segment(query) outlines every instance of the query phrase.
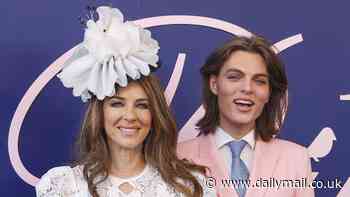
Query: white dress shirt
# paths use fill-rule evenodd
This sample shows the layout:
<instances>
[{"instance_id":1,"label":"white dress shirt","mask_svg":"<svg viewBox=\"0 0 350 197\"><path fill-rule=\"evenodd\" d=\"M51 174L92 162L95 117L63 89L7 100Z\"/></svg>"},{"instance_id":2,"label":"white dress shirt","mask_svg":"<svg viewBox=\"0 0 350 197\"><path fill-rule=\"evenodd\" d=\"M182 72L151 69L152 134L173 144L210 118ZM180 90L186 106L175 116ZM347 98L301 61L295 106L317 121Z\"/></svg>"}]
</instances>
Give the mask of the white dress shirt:
<instances>
[{"instance_id":1,"label":"white dress shirt","mask_svg":"<svg viewBox=\"0 0 350 197\"><path fill-rule=\"evenodd\" d=\"M231 174L232 154L228 144L232 141L234 141L245 140L247 143L243 149L240 155L240 157L248 168L249 173L251 173L254 156L255 142L256 142L255 137L255 131L253 130L248 133L240 139L236 139L231 136L221 128L219 127L218 127L215 132L214 137L215 135L216 146L219 152L224 159L226 164L227 164L227 168L229 172L229 174Z\"/></svg>"}]
</instances>

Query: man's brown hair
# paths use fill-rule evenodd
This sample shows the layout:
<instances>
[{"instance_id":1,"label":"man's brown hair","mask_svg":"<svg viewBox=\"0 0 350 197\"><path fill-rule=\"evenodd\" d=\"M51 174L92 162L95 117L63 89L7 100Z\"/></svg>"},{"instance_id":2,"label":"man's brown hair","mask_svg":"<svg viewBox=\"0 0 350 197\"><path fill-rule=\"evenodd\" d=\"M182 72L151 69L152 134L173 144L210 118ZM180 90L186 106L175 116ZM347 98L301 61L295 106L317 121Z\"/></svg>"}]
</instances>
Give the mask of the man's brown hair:
<instances>
[{"instance_id":1,"label":"man's brown hair","mask_svg":"<svg viewBox=\"0 0 350 197\"><path fill-rule=\"evenodd\" d=\"M203 105L205 109L205 115L201 118L197 124L200 130L200 135L202 134L206 135L210 133L214 133L216 128L219 124L219 110L217 97L210 89L209 80L212 75L217 76L219 73L223 65L235 51L243 51L257 54L261 56L267 66L267 70L269 78L270 92L271 92L268 103L266 103L261 114L256 121L256 127L255 129L257 137L259 137L264 141L268 141L278 132L281 127L284 115L287 109L287 87L288 83L283 63L272 48L273 46L265 39L259 36L253 36L251 37L235 37L211 53L206 60L205 64L201 67L200 72L202 77L203 97Z\"/></svg>"}]
</instances>

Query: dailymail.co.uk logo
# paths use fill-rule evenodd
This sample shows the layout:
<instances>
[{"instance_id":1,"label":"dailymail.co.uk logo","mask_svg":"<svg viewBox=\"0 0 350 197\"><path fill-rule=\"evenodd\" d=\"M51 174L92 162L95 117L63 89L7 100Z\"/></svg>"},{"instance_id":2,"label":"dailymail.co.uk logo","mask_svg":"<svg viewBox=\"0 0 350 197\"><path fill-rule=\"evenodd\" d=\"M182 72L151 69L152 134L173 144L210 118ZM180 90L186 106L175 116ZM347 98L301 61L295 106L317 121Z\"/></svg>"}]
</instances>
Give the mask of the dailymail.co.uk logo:
<instances>
[{"instance_id":1,"label":"dailymail.co.uk logo","mask_svg":"<svg viewBox=\"0 0 350 197\"><path fill-rule=\"evenodd\" d=\"M69 58L74 50L74 46L50 65L33 83L21 100L12 119L9 131L8 144L9 157L12 165L17 175L27 183L33 186L40 180L27 170L21 160L18 148L18 143L21 127L26 114L37 96L46 85L62 68L63 63ZM199 16L181 15L173 15L171 16L161 16L141 19L134 21L138 24L145 28L168 25L176 25L180 24L185 25L195 25L213 28L235 35L251 36L251 33L243 28L228 22L212 18ZM317 162L319 162L319 158L326 156L332 149L333 141L336 140L336 136L331 128L327 127L321 130L318 135L313 141L308 148L311 159L312 158ZM179 52L172 74L165 91L165 95L169 104L170 104L174 96L181 77L186 58L186 54ZM201 105L182 128L179 135L179 142L197 136L195 124L204 113L204 109ZM298 35L293 35L274 44L277 53L282 52L282 51L303 41L302 34L296 34ZM337 197L350 196L350 177L342 189L338 194ZM339 100L350 100L350 95L341 95ZM314 178L317 176L318 172L313 173Z\"/></svg>"}]
</instances>

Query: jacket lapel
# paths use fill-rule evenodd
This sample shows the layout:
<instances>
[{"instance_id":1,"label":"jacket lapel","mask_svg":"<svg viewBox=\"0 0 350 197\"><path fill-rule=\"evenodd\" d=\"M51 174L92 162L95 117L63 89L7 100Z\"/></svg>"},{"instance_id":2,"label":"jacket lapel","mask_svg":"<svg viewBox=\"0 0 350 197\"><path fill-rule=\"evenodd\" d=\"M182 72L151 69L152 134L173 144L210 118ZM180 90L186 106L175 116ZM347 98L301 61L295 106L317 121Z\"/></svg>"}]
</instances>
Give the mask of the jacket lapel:
<instances>
[{"instance_id":1,"label":"jacket lapel","mask_svg":"<svg viewBox=\"0 0 350 197\"><path fill-rule=\"evenodd\" d=\"M226 165L225 166L225 161L218 150L215 143L215 139L214 135L210 134L209 134L205 136L200 136L201 140L199 142L199 163L204 165L208 167L210 169L209 176L215 177L216 181L216 186L217 190L220 194L220 197L238 197L237 193L236 192L233 188L234 187L224 187L224 186L221 181L224 180L228 180L230 179L229 172Z\"/></svg>"},{"instance_id":2,"label":"jacket lapel","mask_svg":"<svg viewBox=\"0 0 350 197\"><path fill-rule=\"evenodd\" d=\"M254 152L254 158L252 170L250 177L251 183L254 184L260 179L269 180L273 175L274 170L278 161L279 156L280 154L280 150L276 147L274 146L275 142L274 138L269 142L262 142L264 141L258 139L256 142L256 146ZM246 197L263 197L267 191L267 187L258 187L254 186L247 189Z\"/></svg>"}]
</instances>

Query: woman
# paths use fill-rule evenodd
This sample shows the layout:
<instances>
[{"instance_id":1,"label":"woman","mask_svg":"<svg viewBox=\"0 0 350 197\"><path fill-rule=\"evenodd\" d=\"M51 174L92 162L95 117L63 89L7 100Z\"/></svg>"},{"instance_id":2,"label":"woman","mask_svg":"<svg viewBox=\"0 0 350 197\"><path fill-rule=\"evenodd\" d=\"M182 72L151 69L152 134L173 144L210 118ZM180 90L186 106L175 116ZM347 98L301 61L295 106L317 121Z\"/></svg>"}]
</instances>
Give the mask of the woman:
<instances>
[{"instance_id":1,"label":"woman","mask_svg":"<svg viewBox=\"0 0 350 197\"><path fill-rule=\"evenodd\" d=\"M221 197L232 196L247 197L264 196L275 197L279 196L310 197L314 196L313 189L307 185L297 187L299 183L305 180L311 185L311 165L306 148L291 142L276 138L282 125L282 121L287 109L287 79L283 64L270 43L263 38L258 36L249 37L235 37L210 54L201 70L203 82L203 105L205 109L205 114L197 124L201 134L196 138L179 144L178 149L180 157L189 159L198 164L208 166L219 184L216 188ZM230 180L236 181L234 186ZM275 183L279 184L289 182L282 186Z\"/></svg>"},{"instance_id":2,"label":"woman","mask_svg":"<svg viewBox=\"0 0 350 197\"><path fill-rule=\"evenodd\" d=\"M88 20L84 43L79 46L78 50L68 62L59 76L65 86L73 88L73 94L89 102L78 140L78 154L77 163L72 167L64 166L51 169L44 175L36 186L37 196L42 197L60 196L69 197L77 196L110 197L121 197L128 196L132 197L195 196L216 196L204 187L204 168L176 158L176 147L177 135L175 123L167 105L158 79L150 73L149 65L155 66L158 59L157 53L159 48L157 42L151 38L149 32L128 22L124 24L119 10L101 6L97 10L99 21Z\"/></svg>"}]
</instances>

